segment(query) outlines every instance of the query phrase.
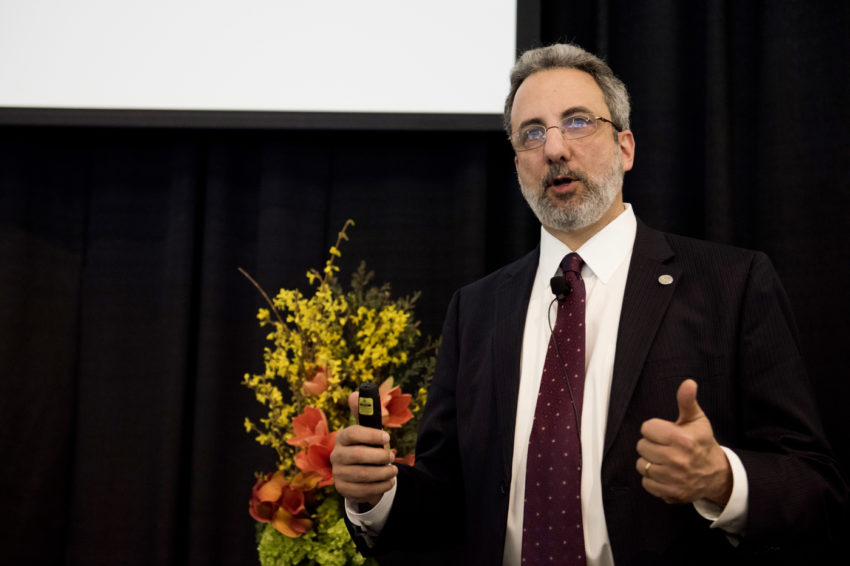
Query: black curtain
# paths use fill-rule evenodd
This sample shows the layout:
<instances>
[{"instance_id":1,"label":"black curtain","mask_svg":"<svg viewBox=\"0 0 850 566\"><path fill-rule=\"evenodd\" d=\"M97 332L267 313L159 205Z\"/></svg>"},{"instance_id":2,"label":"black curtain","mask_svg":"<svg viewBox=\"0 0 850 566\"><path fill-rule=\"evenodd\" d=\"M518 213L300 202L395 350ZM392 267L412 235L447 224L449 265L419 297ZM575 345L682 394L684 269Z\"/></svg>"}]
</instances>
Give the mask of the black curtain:
<instances>
[{"instance_id":1,"label":"black curtain","mask_svg":"<svg viewBox=\"0 0 850 566\"><path fill-rule=\"evenodd\" d=\"M306 285L305 271L320 266L346 217L357 221L342 251L343 274L363 259L400 294L424 291L417 312L426 333L437 335L451 291L534 247L540 230L517 190L510 148L502 132L188 130L8 126L0 128L0 510L0 556L3 563L90 564L255 564L254 531L246 509L254 471L271 469L275 455L254 443L241 426L245 416L258 417L262 409L239 383L243 373L261 371L263 336L253 315L263 300L236 269L241 265L268 289ZM848 339L850 264L850 146L844 137L850 123L849 8L846 2L626 2L578 2L539 2L535 43L572 40L604 56L632 91L637 166L626 177L625 196L645 222L660 229L765 250L773 259L794 305L803 348L828 434L846 470L850 465L850 446L843 406L850 399Z\"/></svg>"}]
</instances>

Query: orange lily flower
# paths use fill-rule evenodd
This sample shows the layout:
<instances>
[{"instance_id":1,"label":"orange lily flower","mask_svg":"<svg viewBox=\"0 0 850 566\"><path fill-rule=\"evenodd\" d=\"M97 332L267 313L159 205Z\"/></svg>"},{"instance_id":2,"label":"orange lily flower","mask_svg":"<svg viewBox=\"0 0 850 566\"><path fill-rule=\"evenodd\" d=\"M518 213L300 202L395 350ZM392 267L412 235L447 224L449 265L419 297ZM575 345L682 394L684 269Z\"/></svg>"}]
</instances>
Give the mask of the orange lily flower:
<instances>
[{"instance_id":1,"label":"orange lily flower","mask_svg":"<svg viewBox=\"0 0 850 566\"><path fill-rule=\"evenodd\" d=\"M312 521L306 517L306 509L304 503L304 492L293 488L285 479L281 471L258 478L252 490L252 497L249 503L249 512L254 519L260 522L271 523L276 530L289 537L295 538L303 534L312 527Z\"/></svg>"},{"instance_id":2,"label":"orange lily flower","mask_svg":"<svg viewBox=\"0 0 850 566\"><path fill-rule=\"evenodd\" d=\"M302 389L305 395L310 396L317 397L327 389L328 385L328 379L329 371L326 367L320 366L311 372L308 372L308 377L302 385Z\"/></svg>"},{"instance_id":3,"label":"orange lily flower","mask_svg":"<svg viewBox=\"0 0 850 566\"><path fill-rule=\"evenodd\" d=\"M286 441L287 443L294 446L308 446L316 443L322 440L328 433L328 425L327 420L322 410L317 408L308 406L301 415L293 419L292 423L295 436Z\"/></svg>"},{"instance_id":4,"label":"orange lily flower","mask_svg":"<svg viewBox=\"0 0 850 566\"><path fill-rule=\"evenodd\" d=\"M397 429L414 417L408 407L413 397L409 394L402 394L400 386L393 387L393 378L388 378L379 386L379 391L382 407L382 422L383 426Z\"/></svg>"},{"instance_id":5,"label":"orange lily flower","mask_svg":"<svg viewBox=\"0 0 850 566\"><path fill-rule=\"evenodd\" d=\"M395 457L395 462L403 464L410 466L414 466L415 460L415 454L412 452L407 455L403 457Z\"/></svg>"},{"instance_id":6,"label":"orange lily flower","mask_svg":"<svg viewBox=\"0 0 850 566\"><path fill-rule=\"evenodd\" d=\"M312 491L317 488L319 483L323 478L319 473L312 471L301 471L292 479L291 486L295 489L304 492Z\"/></svg>"},{"instance_id":7,"label":"orange lily flower","mask_svg":"<svg viewBox=\"0 0 850 566\"><path fill-rule=\"evenodd\" d=\"M305 476L305 481L315 481L315 477L318 476L319 480L317 484L318 488L333 484L332 467L330 461L330 456L334 446L334 440L337 432L328 434L324 435L321 439L309 444L306 448L295 456L295 464L303 472L311 475Z\"/></svg>"}]
</instances>

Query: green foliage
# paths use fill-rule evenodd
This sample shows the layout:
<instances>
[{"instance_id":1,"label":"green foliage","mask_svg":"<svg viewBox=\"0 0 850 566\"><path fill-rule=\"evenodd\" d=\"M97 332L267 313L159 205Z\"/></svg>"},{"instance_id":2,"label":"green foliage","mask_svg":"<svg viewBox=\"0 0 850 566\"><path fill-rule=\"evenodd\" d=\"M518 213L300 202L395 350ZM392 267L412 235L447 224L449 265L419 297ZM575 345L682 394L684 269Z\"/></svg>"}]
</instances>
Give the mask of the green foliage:
<instances>
[{"instance_id":1,"label":"green foliage","mask_svg":"<svg viewBox=\"0 0 850 566\"><path fill-rule=\"evenodd\" d=\"M379 566L375 560L360 555L350 537L339 509L329 512L331 507L339 507L340 503L337 499L327 498L319 509L319 528L312 530L298 538L289 538L277 531L269 524L259 524L258 550L261 566L346 566L350 565L363 566ZM324 506L326 514L324 521L321 519Z\"/></svg>"}]
</instances>

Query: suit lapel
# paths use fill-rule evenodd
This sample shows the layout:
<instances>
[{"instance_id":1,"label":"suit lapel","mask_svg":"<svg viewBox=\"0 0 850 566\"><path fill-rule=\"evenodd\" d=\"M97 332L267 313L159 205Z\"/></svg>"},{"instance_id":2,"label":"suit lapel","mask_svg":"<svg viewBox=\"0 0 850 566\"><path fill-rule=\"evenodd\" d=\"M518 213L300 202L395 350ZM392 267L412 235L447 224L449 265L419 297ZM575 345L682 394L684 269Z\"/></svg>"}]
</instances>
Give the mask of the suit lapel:
<instances>
[{"instance_id":1,"label":"suit lapel","mask_svg":"<svg viewBox=\"0 0 850 566\"><path fill-rule=\"evenodd\" d=\"M535 251L531 252L508 268L495 293L495 326L492 339L494 385L496 397L498 429L502 452L504 477L510 480L518 394L520 378L520 368L523 334L529 299L539 259L539 246Z\"/></svg>"},{"instance_id":2,"label":"suit lapel","mask_svg":"<svg viewBox=\"0 0 850 566\"><path fill-rule=\"evenodd\" d=\"M650 348L679 280L681 269L678 265L665 263L675 255L662 233L651 229L638 220L638 227L625 290L618 333L606 429L603 457L607 456L619 429ZM665 275L672 276L672 283L668 278L658 279Z\"/></svg>"}]
</instances>

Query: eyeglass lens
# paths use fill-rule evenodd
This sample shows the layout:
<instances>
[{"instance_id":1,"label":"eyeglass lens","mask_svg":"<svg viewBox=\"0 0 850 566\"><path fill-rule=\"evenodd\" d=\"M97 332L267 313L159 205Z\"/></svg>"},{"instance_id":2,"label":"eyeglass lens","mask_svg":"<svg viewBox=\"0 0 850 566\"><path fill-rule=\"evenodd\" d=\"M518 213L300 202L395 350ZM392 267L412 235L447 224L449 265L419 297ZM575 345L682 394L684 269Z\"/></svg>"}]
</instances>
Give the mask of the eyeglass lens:
<instances>
[{"instance_id":1,"label":"eyeglass lens","mask_svg":"<svg viewBox=\"0 0 850 566\"><path fill-rule=\"evenodd\" d=\"M559 126L554 126L547 128L541 125L533 125L520 130L518 138L519 146L523 149L532 149L541 146L545 143L549 129L555 128L560 130L565 139L578 139L592 134L597 128L597 121L593 116L582 114L576 114L564 118Z\"/></svg>"}]
</instances>

